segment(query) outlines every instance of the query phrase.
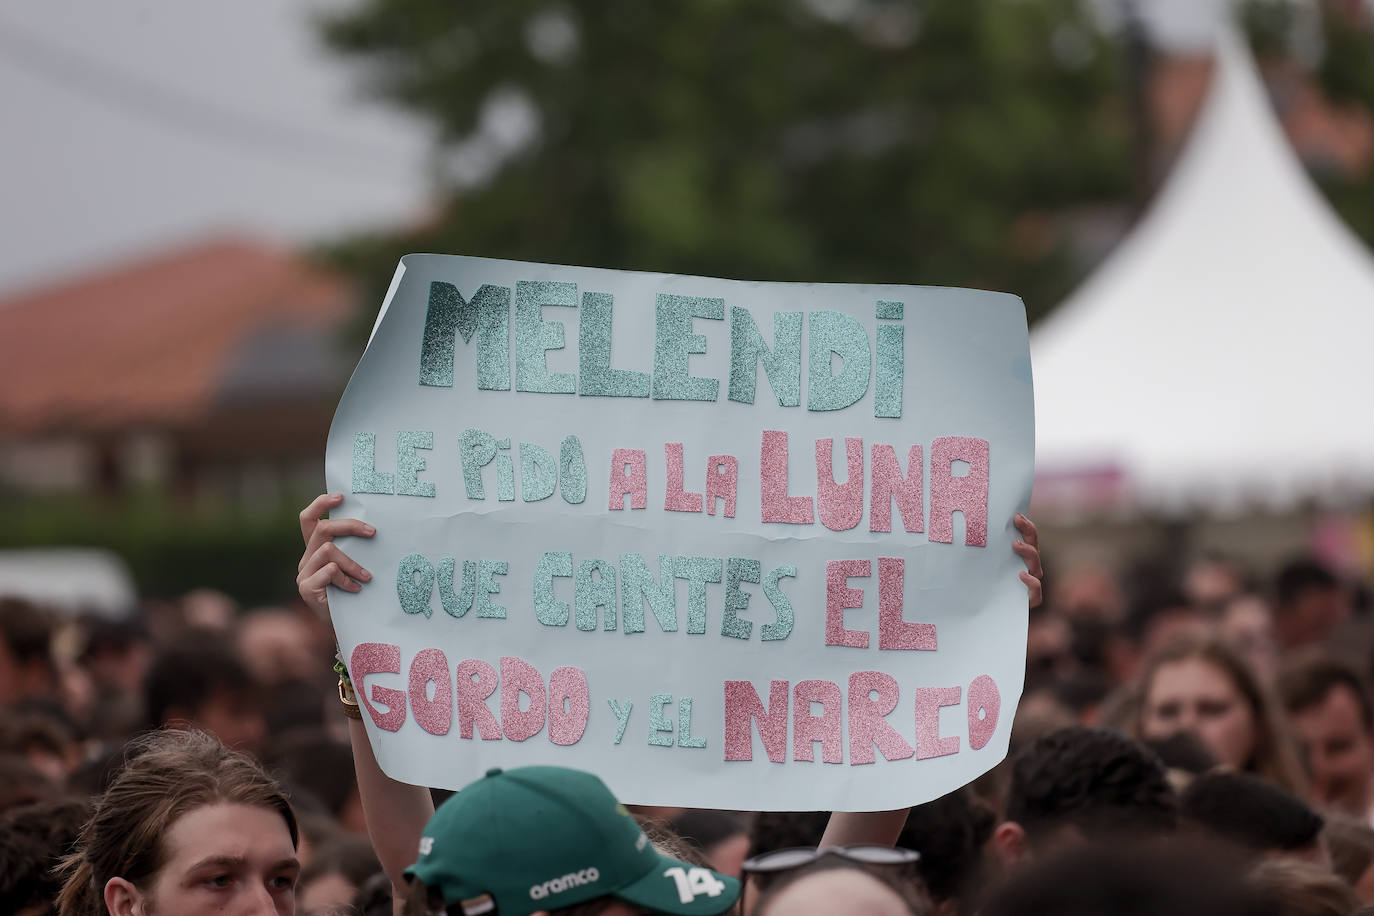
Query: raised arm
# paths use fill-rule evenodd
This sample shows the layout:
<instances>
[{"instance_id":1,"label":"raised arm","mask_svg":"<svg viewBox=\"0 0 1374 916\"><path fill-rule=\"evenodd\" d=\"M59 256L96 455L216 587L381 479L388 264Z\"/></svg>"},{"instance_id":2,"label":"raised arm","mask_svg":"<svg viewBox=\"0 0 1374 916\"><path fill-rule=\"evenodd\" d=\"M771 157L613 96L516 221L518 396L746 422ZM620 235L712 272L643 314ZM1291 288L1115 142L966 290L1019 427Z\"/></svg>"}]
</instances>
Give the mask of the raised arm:
<instances>
[{"instance_id":1,"label":"raised arm","mask_svg":"<svg viewBox=\"0 0 1374 916\"><path fill-rule=\"evenodd\" d=\"M405 897L403 870L415 861L422 832L434 810L428 789L395 781L383 773L375 757L362 720L349 721L349 734L354 756L356 776L369 838L398 900ZM341 537L372 537L376 529L356 519L323 519L323 515L343 502L340 494L318 496L301 512L300 521L305 550L298 568L298 590L303 600L325 619L329 620L328 590L331 586L358 593L371 578L371 574L340 549L334 539Z\"/></svg>"},{"instance_id":2,"label":"raised arm","mask_svg":"<svg viewBox=\"0 0 1374 916\"><path fill-rule=\"evenodd\" d=\"M833 812L819 845L823 847L866 844L891 846L895 844L907 819L910 808L891 811L867 812ZM1012 521L1023 538L1013 543L1013 549L1023 561L1027 569L1019 574L1027 587L1029 609L1041 605L1043 598L1043 567L1038 549L1038 531L1027 516L1019 514Z\"/></svg>"}]
</instances>

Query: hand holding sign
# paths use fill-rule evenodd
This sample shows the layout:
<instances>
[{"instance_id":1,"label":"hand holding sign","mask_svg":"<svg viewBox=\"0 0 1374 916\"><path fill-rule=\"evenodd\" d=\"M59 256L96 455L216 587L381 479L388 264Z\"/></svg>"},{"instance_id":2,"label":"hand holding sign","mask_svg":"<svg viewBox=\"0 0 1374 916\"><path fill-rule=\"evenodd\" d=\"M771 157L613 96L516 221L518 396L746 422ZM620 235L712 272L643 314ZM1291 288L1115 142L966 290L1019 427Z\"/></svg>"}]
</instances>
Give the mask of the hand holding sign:
<instances>
[{"instance_id":1,"label":"hand holding sign","mask_svg":"<svg viewBox=\"0 0 1374 916\"><path fill-rule=\"evenodd\" d=\"M1039 589L1034 527L1017 517L1025 542L1012 545L1012 525L990 524L1025 507L1031 471L1029 367L1023 311L1013 296L927 288L757 284L433 256L407 256L331 430L327 473L353 520L316 522L328 499L302 513L301 594L318 607L333 582L336 623L380 763L396 779L455 786L490 765L557 763L601 772L627 801L749 808L893 808L943 794L1001 760L1024 666L1025 594L1010 578L1020 553L1034 601ZM380 532L344 553L332 541L341 534L369 536L361 521ZM368 569L380 581L361 590Z\"/></svg>"}]
</instances>

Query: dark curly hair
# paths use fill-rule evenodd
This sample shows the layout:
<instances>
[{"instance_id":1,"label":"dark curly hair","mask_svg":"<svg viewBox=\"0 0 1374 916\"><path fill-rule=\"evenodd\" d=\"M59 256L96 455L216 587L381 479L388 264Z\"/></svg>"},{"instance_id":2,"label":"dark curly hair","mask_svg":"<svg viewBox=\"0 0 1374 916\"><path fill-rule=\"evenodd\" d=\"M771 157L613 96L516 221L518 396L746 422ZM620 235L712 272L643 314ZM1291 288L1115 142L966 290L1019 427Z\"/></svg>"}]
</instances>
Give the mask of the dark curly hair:
<instances>
[{"instance_id":1,"label":"dark curly hair","mask_svg":"<svg viewBox=\"0 0 1374 916\"><path fill-rule=\"evenodd\" d=\"M1013 763L1006 818L1021 825L1031 843L1064 826L1072 826L1091 837L1122 834L1145 835L1172 832L1178 824L1178 802L1159 759L1139 743L1115 731L1074 726L1044 735L1019 753Z\"/></svg>"}]
</instances>

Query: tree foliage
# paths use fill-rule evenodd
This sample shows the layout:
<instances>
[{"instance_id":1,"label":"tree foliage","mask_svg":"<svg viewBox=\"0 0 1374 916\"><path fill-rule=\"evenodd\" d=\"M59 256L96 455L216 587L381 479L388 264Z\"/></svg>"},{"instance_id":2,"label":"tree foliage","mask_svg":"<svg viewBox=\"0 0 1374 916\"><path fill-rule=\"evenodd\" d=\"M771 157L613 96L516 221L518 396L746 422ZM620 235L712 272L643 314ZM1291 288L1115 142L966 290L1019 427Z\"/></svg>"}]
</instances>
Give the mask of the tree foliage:
<instances>
[{"instance_id":1,"label":"tree foliage","mask_svg":"<svg viewBox=\"0 0 1374 916\"><path fill-rule=\"evenodd\" d=\"M1127 200L1131 186L1120 54L1077 0L465 0L363 0L358 6L320 21L328 45L360 62L367 89L432 121L437 134L435 218L424 228L403 236L356 239L335 252L380 295L399 254L419 250L755 279L891 282L985 287L1020 293L1035 316L1059 300L1075 279L1063 217L1086 204ZM499 110L538 128L523 146L501 137Z\"/></svg>"}]
</instances>

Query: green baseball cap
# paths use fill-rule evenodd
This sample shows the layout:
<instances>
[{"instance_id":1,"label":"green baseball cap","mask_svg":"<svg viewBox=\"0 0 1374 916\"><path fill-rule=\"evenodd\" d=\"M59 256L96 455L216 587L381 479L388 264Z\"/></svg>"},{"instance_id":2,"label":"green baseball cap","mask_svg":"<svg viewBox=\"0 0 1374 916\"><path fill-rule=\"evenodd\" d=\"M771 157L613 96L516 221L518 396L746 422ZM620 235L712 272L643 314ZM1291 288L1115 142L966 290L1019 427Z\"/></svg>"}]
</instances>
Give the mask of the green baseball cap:
<instances>
[{"instance_id":1,"label":"green baseball cap","mask_svg":"<svg viewBox=\"0 0 1374 916\"><path fill-rule=\"evenodd\" d=\"M425 827L417 861L405 874L440 890L447 905L459 904L466 915L524 916L539 910L555 910L608 895L656 913L708 916L725 912L737 898L741 887L736 879L659 854L631 815L597 776L563 767L532 766L503 771L495 768L442 804Z\"/></svg>"}]
</instances>

